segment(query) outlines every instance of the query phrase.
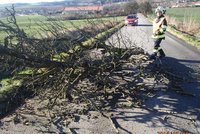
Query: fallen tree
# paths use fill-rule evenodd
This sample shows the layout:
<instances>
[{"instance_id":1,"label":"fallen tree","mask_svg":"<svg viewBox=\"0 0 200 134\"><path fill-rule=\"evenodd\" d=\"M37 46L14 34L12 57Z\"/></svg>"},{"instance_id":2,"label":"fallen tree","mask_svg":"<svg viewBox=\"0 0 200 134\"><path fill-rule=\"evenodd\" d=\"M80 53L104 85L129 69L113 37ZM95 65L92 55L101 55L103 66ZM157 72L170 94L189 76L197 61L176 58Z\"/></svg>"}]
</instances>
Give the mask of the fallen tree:
<instances>
[{"instance_id":1,"label":"fallen tree","mask_svg":"<svg viewBox=\"0 0 200 134\"><path fill-rule=\"evenodd\" d=\"M130 55L131 50L114 48L114 47L105 45L105 40L114 32L124 25L115 26L119 23L108 22L106 23L102 22L99 26L90 20L87 21L89 25L83 28L74 27L73 31L66 29L59 24L54 22L51 27L46 28L45 26L40 26L43 32L53 33L49 38L43 38L45 37L37 38L29 37L19 26L16 20L14 7L6 10L10 13L10 16L7 23L0 21L1 30L5 32L8 36L4 38L4 42L0 46L1 68L2 66L1 73L3 74L8 72L8 75L13 77L6 83L11 83L15 80L19 80L20 84L13 86L15 96L12 91L11 95L6 95L11 92L9 91L1 95L10 97L2 97L4 101L11 100L15 100L14 97L18 96L25 91L35 95L41 95L43 99L48 99L56 101L57 99L66 98L72 101L73 97L72 92L80 81L90 76L95 76L96 83L102 85L106 84L101 82L108 75L103 76L105 72L110 72L119 66L123 59ZM89 55L90 51L96 50L102 48L102 57L99 59ZM56 103L48 103L53 107ZM65 34L61 33L61 29L67 33ZM22 95L22 99L26 96ZM5 110L5 111L9 110L9 108ZM76 90L77 92L81 91Z\"/></svg>"},{"instance_id":2,"label":"fallen tree","mask_svg":"<svg viewBox=\"0 0 200 134\"><path fill-rule=\"evenodd\" d=\"M147 94L149 91L146 89L152 89L155 83L149 86L149 84L143 82L143 79L149 79L150 74L145 72L145 70L148 65L146 56L143 50L132 45L132 49L117 47L111 40L107 39L124 25L110 22L96 26L93 22L88 21L89 26L82 28L74 27L73 31L62 27L62 31L66 31L66 35L61 32L61 26L56 23L47 29L41 26L41 30L53 33L49 38L36 38L30 37L20 28L15 20L14 8L8 11L11 13L10 23L8 24L0 21L1 28L8 34L0 48L0 54L2 70L12 76L5 83L14 85L11 90L6 90L3 94L1 91L1 101L6 106L2 109L1 116L13 108L12 102L16 107L16 103L20 104L28 97L38 96L37 97L40 103L44 102L45 105L37 109L46 111L47 110L50 117L54 119L56 114L57 115L68 112L71 113L68 110L74 111L74 109L68 109L69 102L78 104L83 103L87 107L81 110L84 113L89 110L97 110L104 116L109 117L105 115L103 111L107 107L113 108L112 107L128 105L128 106L139 105L141 104L141 100L137 99L138 93L142 89L146 90ZM115 42L118 42L121 46L126 46L126 44L120 44L122 36L120 32L115 34ZM116 103L121 98L127 103ZM55 113L54 108L58 107L59 106ZM67 99L68 103L65 103Z\"/></svg>"},{"instance_id":3,"label":"fallen tree","mask_svg":"<svg viewBox=\"0 0 200 134\"><path fill-rule=\"evenodd\" d=\"M21 121L26 124L25 118L24 114L33 115L37 115L41 117L48 117L43 120L48 120L48 122L66 127L68 123L62 123L70 118L75 118L75 114L86 114L92 110L99 111L104 117L108 118L117 132L116 125L111 115L105 114L105 112L118 107L124 107L141 106L143 100L139 98L141 93L147 96L151 94L157 81L148 68L148 60L143 50L133 45L131 49L126 48L131 41L124 38L120 32L115 33L124 25L111 22L106 23L102 22L99 26L88 20L88 26L81 28L75 26L73 30L65 29L59 24L54 22L51 27L48 28L41 26L42 32L52 33L51 36L38 38L30 37L20 28L15 20L14 8L8 11L12 14L8 24L0 21L1 30L5 31L8 35L0 46L0 59L1 73L8 72L9 78L3 81L7 84L1 84L3 89L5 85L13 84L12 90L5 90L5 93L0 90L1 112L1 116L18 104L21 104L26 101L24 105L16 111L13 120L15 124ZM34 97L30 103L26 99L27 97ZM108 38L114 33L115 38L111 39ZM39 123L39 126L45 125Z\"/></svg>"}]
</instances>

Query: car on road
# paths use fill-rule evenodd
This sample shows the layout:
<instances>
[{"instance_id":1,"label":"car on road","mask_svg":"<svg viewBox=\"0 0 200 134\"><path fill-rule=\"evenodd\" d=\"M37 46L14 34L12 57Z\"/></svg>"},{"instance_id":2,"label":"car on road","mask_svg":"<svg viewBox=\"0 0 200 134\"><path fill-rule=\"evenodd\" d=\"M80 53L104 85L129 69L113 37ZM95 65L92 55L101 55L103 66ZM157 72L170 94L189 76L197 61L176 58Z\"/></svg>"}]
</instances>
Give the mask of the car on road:
<instances>
[{"instance_id":1,"label":"car on road","mask_svg":"<svg viewBox=\"0 0 200 134\"><path fill-rule=\"evenodd\" d=\"M130 14L132 15L127 15L129 16L125 17L125 26L130 25L134 26L138 25L138 18L136 14Z\"/></svg>"}]
</instances>

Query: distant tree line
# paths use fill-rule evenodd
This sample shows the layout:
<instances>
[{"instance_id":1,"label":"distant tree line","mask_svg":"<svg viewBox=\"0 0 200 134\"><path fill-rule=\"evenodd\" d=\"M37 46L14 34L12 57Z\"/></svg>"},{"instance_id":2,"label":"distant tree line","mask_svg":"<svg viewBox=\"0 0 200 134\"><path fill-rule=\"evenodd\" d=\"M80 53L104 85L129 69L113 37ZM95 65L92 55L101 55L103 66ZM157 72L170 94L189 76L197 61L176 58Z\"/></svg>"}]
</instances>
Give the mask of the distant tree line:
<instances>
[{"instance_id":1,"label":"distant tree line","mask_svg":"<svg viewBox=\"0 0 200 134\"><path fill-rule=\"evenodd\" d=\"M88 12L72 12L61 15L53 15L53 14L49 16L47 20L49 21L66 20L73 20L86 19L90 19L104 17L110 17L121 16L125 16L129 14L135 14L139 12L145 15L152 12L152 7L150 3L148 2L144 2L138 3L134 1L130 2L128 2L121 4L112 4L104 7L103 10L104 11Z\"/></svg>"},{"instance_id":2,"label":"distant tree line","mask_svg":"<svg viewBox=\"0 0 200 134\"><path fill-rule=\"evenodd\" d=\"M145 14L143 15L147 15L147 14L152 12L152 7L150 3L148 2L143 2L138 4L136 1L130 1L132 2L128 2L123 4L114 4L109 6L105 6L103 12L103 14L109 15L113 15L116 16L121 15L134 14L139 12Z\"/></svg>"}]
</instances>

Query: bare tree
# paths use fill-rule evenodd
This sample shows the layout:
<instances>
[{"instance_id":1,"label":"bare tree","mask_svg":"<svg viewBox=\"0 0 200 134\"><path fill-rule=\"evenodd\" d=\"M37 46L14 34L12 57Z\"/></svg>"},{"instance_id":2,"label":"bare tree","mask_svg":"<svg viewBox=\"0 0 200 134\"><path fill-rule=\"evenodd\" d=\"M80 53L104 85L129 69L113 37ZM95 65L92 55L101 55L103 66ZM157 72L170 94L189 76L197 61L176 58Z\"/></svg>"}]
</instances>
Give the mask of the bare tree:
<instances>
[{"instance_id":1,"label":"bare tree","mask_svg":"<svg viewBox=\"0 0 200 134\"><path fill-rule=\"evenodd\" d=\"M66 98L72 101L74 94L78 94L89 100L94 106L94 103L86 96L84 96L83 91L77 87L79 83L85 79L90 78L90 82L95 84L98 87L110 87L112 83L109 77L115 69L118 69L123 61L131 55L132 50L117 48L105 45L105 40L115 31L122 26L121 23L118 27L114 28L118 23L114 22L104 22L102 19L100 25L88 19L88 24L83 28L76 27L75 24L73 30L64 28L62 24L53 21L49 26L40 26L41 31L50 34L48 37L34 38L28 36L24 30L20 28L16 20L14 7L11 8L6 10L10 13L10 16L7 23L0 21L0 29L8 34L4 39L4 43L0 45L0 52L1 64L3 68L2 72L8 72L16 78L22 80L22 86L16 91L20 94L22 89L27 91L34 92L33 94L41 96L41 100L49 100L49 108L53 107L56 103L58 99ZM95 50L100 50L101 56L99 58L90 53ZM19 75L19 72L30 69L32 73ZM107 30L109 29L115 29L108 32Z\"/></svg>"}]
</instances>

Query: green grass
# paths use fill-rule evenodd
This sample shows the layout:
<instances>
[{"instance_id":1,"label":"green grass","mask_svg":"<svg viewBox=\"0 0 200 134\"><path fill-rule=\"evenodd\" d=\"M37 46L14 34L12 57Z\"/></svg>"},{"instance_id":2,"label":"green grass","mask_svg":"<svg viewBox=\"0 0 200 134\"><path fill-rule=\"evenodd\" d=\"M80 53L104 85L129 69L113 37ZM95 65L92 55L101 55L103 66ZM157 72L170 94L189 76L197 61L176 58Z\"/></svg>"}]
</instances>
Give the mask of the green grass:
<instances>
[{"instance_id":1,"label":"green grass","mask_svg":"<svg viewBox=\"0 0 200 134\"><path fill-rule=\"evenodd\" d=\"M36 37L38 33L37 31L41 31L38 29L40 29L40 25L43 26L47 27L51 25L51 22L46 20L48 19L44 16L38 15L30 15L28 16L18 16L16 17L18 25L19 25L21 29L22 29L28 34L31 36L35 35ZM64 25L65 28L70 28L72 27L71 23L72 23L77 26L77 25L79 26L81 26L87 23L83 20L81 21L71 21L73 22L67 21L61 21L62 25ZM0 37L1 37L0 39L3 39L1 38L6 36L2 33L0 33ZM8 18L2 18L4 19L0 19L4 22L6 22L6 19Z\"/></svg>"},{"instance_id":2,"label":"green grass","mask_svg":"<svg viewBox=\"0 0 200 134\"><path fill-rule=\"evenodd\" d=\"M18 25L20 26L20 28L24 30L28 35L36 37L39 37L38 31L40 31L40 25L45 27L49 27L53 22L47 21L47 17L39 15L30 15L28 16L18 16L16 17ZM59 23L67 29L73 28L74 26L81 27L87 24L88 24L88 20L84 19L82 20L71 20L61 21L57 21L57 23ZM115 18L112 17L108 18L101 18L102 21L99 21L99 19L91 19L91 21L97 24L97 23L101 23L103 21L115 21L114 19L118 20L122 20L123 17L119 17ZM6 35L6 34L1 31L0 32L0 40L1 42ZM7 22L7 18L2 18L0 19L4 22Z\"/></svg>"},{"instance_id":3,"label":"green grass","mask_svg":"<svg viewBox=\"0 0 200 134\"><path fill-rule=\"evenodd\" d=\"M185 19L187 20L191 19L197 22L200 22L200 7L191 7L189 8L173 8L167 9L167 10L166 14L171 17L175 18L180 21L184 21Z\"/></svg>"},{"instance_id":4,"label":"green grass","mask_svg":"<svg viewBox=\"0 0 200 134\"><path fill-rule=\"evenodd\" d=\"M0 79L0 83L2 86L0 89L0 100L3 99L2 95L8 92L12 92L15 87L20 87L22 85L23 81L22 79L20 80L21 79L17 79L14 77L10 77L12 78L8 78ZM90 45L98 39L101 39L106 37L106 35L111 34L123 26L123 23L121 23L115 27L112 28L108 30L98 34L93 38L87 40L83 42L84 47L85 46L89 46ZM20 72L17 73L19 74L31 74L35 71L34 70L30 68L26 68L26 69ZM55 55L55 59L52 59L58 61L62 59L61 57L69 56L68 55L67 53L62 53L59 55ZM42 67L40 70L38 70L38 73L40 73L39 71L43 71ZM80 49L79 48L79 46L77 46L76 50ZM82 21L76 21L80 23Z\"/></svg>"},{"instance_id":5,"label":"green grass","mask_svg":"<svg viewBox=\"0 0 200 134\"><path fill-rule=\"evenodd\" d=\"M183 32L178 31L171 26L169 26L168 29L168 31L177 37L194 46L195 47L199 50L200 50L200 42L198 38L197 37L182 33Z\"/></svg>"},{"instance_id":6,"label":"green grass","mask_svg":"<svg viewBox=\"0 0 200 134\"><path fill-rule=\"evenodd\" d=\"M178 22L185 22L189 24L191 20L192 21L193 21L198 24L199 22L200 24L200 7L192 7L188 8L174 8L168 9L166 14L171 18L175 18ZM195 37L188 34L185 34L177 30L172 27L169 27L169 31L175 35L176 36L182 39L191 44L199 49L200 49L199 34L200 33L196 33L195 36Z\"/></svg>"}]
</instances>

